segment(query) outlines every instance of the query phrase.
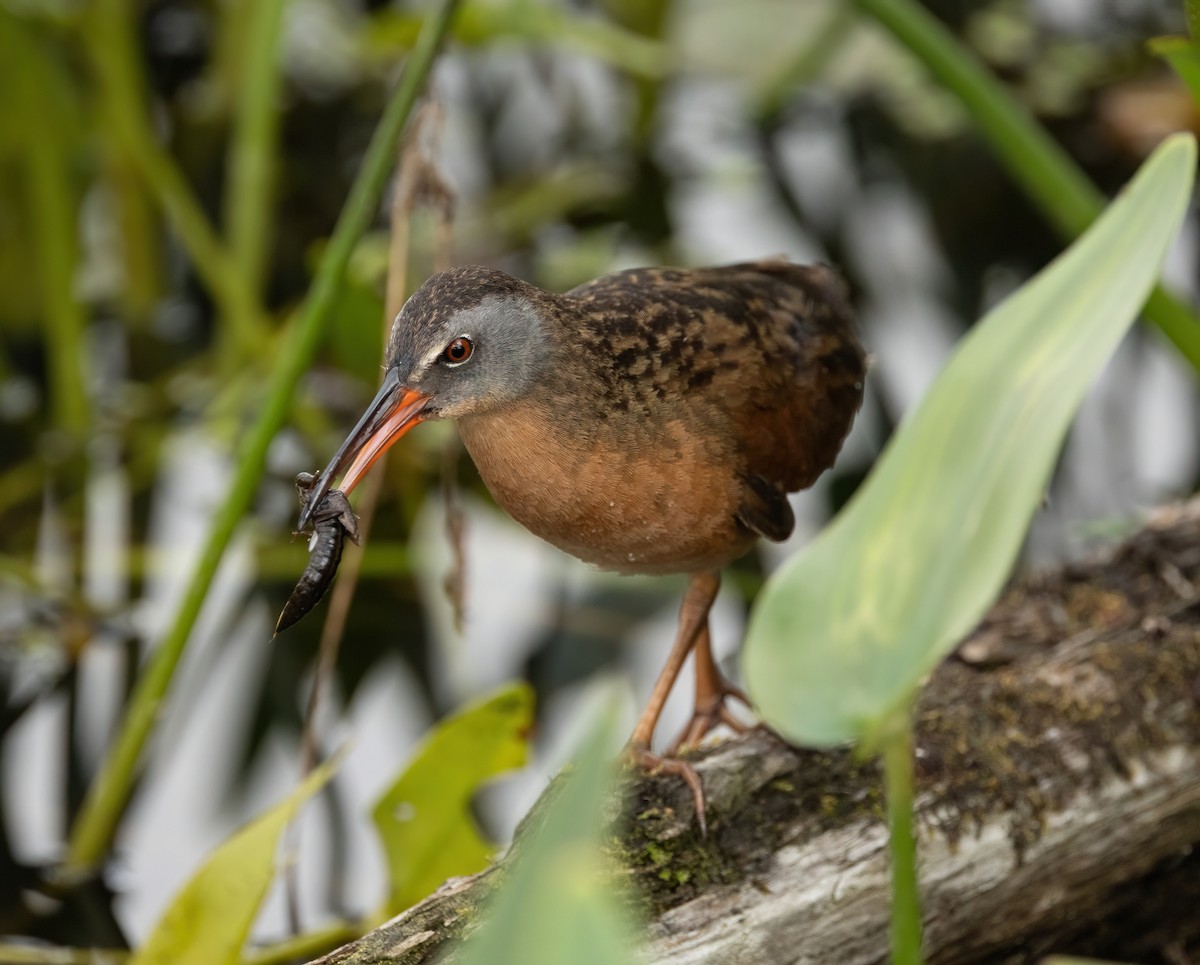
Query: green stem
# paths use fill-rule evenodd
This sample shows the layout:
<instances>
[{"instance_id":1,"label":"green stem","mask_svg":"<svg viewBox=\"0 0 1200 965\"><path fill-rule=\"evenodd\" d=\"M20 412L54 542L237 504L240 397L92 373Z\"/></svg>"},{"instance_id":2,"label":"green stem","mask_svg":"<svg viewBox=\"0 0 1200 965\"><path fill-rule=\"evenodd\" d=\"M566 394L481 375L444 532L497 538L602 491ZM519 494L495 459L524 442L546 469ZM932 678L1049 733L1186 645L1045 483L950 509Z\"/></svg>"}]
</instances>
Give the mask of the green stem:
<instances>
[{"instance_id":1,"label":"green stem","mask_svg":"<svg viewBox=\"0 0 1200 965\"><path fill-rule=\"evenodd\" d=\"M273 172L279 121L279 93L282 76L279 66L279 41L285 0L260 0L248 10L249 23L240 60L244 67L244 82L235 102L237 107L229 153L229 185L225 195L224 220L231 256L241 273L244 285L257 296L261 290L269 241L273 194Z\"/></svg>"},{"instance_id":2,"label":"green stem","mask_svg":"<svg viewBox=\"0 0 1200 965\"><path fill-rule=\"evenodd\" d=\"M78 251L75 229L75 203L64 155L48 125L36 123L27 129L26 153L33 227L32 238L37 260L44 315L47 327L49 376L54 424L78 441L83 437L88 421L85 368L87 355L83 342L85 322L83 308L74 296L74 275Z\"/></svg>"},{"instance_id":3,"label":"green stem","mask_svg":"<svg viewBox=\"0 0 1200 965\"><path fill-rule=\"evenodd\" d=\"M911 718L906 712L903 719L887 737L883 746L884 775L890 838L892 881L891 943L893 965L921 965L921 917L916 860L916 846L913 822L913 744Z\"/></svg>"},{"instance_id":4,"label":"green stem","mask_svg":"<svg viewBox=\"0 0 1200 965\"><path fill-rule=\"evenodd\" d=\"M224 551L250 506L265 467L268 447L288 416L294 391L326 332L328 317L355 243L372 221L395 155L395 145L427 77L459 1L447 0L426 20L400 82L374 132L361 167L321 261L308 296L281 348L257 423L248 431L232 485L213 521L209 535L174 620L137 683L119 733L86 798L72 830L63 871L69 878L93 872L106 852L131 791L139 761Z\"/></svg>"},{"instance_id":5,"label":"green stem","mask_svg":"<svg viewBox=\"0 0 1200 965\"><path fill-rule=\"evenodd\" d=\"M147 187L136 166L116 144L110 144L105 151L105 177L111 186L117 211L116 218L119 227L124 265L122 290L120 294L126 317L135 325L145 325L162 296L164 271L160 223Z\"/></svg>"},{"instance_id":6,"label":"green stem","mask_svg":"<svg viewBox=\"0 0 1200 965\"><path fill-rule=\"evenodd\" d=\"M23 147L32 243L46 329L48 377L54 425L78 441L83 437L88 421L86 387L85 312L73 293L78 252L76 228L76 199L71 180L66 147L61 139L59 125L45 121L62 113L62 98L54 96L64 88L37 38L12 15L0 11L0 53L6 66L4 77L13 88L24 92L9 103L24 115L17 126L26 133L16 142Z\"/></svg>"},{"instance_id":7,"label":"green stem","mask_svg":"<svg viewBox=\"0 0 1200 965\"><path fill-rule=\"evenodd\" d=\"M1074 238L1096 218L1107 200L1070 156L978 60L935 18L915 0L855 0L857 5L894 34L964 106L1018 182L1065 237ZM1186 306L1159 287L1144 311L1200 373L1200 324Z\"/></svg>"},{"instance_id":8,"label":"green stem","mask_svg":"<svg viewBox=\"0 0 1200 965\"><path fill-rule=\"evenodd\" d=\"M74 278L74 221L65 168L58 150L45 139L37 137L28 147L31 208L34 212L34 249L37 254L38 279L42 290L42 309L46 318L52 404L54 425L78 440L83 438L88 422L88 398L85 391L84 363L87 354L83 346L83 310L72 294Z\"/></svg>"},{"instance_id":9,"label":"green stem","mask_svg":"<svg viewBox=\"0 0 1200 965\"><path fill-rule=\"evenodd\" d=\"M140 54L134 42L133 15L130 0L95 0L81 26L97 74L102 112L107 128L127 159L135 166L173 228L242 348L250 352L260 348L267 328L259 304L212 227L181 171L161 146L141 104Z\"/></svg>"}]
</instances>

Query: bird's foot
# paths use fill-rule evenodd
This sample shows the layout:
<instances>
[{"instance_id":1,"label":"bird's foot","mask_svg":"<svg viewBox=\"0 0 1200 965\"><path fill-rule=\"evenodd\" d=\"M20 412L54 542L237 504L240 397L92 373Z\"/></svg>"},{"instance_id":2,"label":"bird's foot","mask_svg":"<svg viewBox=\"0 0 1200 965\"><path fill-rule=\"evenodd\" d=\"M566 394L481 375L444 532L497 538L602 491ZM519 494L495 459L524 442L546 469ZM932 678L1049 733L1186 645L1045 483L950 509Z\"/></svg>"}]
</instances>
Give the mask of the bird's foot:
<instances>
[{"instance_id":1,"label":"bird's foot","mask_svg":"<svg viewBox=\"0 0 1200 965\"><path fill-rule=\"evenodd\" d=\"M707 837L707 827L705 813L706 802L704 790L699 774L691 764L670 754L663 756L655 755L647 745L636 742L631 742L625 747L624 756L628 763L642 768L652 774L667 774L681 778L688 786L692 794L698 827L702 838Z\"/></svg>"},{"instance_id":2,"label":"bird's foot","mask_svg":"<svg viewBox=\"0 0 1200 965\"><path fill-rule=\"evenodd\" d=\"M745 733L755 728L736 717L729 709L726 702L731 697L747 707L751 706L749 698L741 689L721 678L718 686L702 697L698 695L692 717L666 752L668 757L675 758L682 747L695 746L711 731L722 723L736 733Z\"/></svg>"}]
</instances>

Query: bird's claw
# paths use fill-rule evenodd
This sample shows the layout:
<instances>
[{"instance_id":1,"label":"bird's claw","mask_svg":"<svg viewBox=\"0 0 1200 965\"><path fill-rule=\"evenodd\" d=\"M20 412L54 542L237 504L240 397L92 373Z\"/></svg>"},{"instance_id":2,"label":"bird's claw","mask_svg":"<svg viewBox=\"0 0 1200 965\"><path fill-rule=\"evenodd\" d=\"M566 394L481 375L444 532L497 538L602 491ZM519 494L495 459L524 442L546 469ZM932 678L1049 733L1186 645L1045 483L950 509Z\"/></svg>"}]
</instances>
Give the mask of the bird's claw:
<instances>
[{"instance_id":1,"label":"bird's claw","mask_svg":"<svg viewBox=\"0 0 1200 965\"><path fill-rule=\"evenodd\" d=\"M631 742L625 747L624 756L629 764L640 767L652 774L667 774L681 778L688 786L692 794L699 831L702 839L707 837L707 826L705 814L706 802L703 786L699 775L695 768L688 762L670 755L660 756L653 753L647 745Z\"/></svg>"}]
</instances>

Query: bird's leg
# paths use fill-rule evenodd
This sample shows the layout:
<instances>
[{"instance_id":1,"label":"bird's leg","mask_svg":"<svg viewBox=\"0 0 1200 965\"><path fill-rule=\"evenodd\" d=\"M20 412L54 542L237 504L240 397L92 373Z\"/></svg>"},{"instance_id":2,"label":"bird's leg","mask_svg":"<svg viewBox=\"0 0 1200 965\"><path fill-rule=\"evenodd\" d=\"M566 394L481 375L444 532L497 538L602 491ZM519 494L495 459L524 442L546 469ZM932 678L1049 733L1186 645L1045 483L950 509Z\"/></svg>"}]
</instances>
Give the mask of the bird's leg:
<instances>
[{"instance_id":1,"label":"bird's leg","mask_svg":"<svg viewBox=\"0 0 1200 965\"><path fill-rule=\"evenodd\" d=\"M649 769L682 777L692 791L698 822L702 835L706 833L703 790L698 774L690 764L682 760L660 757L651 752L650 746L654 730L670 692L689 653L701 638L707 640L708 614L719 588L719 574L715 572L693 573L681 606L677 636L667 661L655 684L650 697L627 745L627 755L634 761Z\"/></svg>"},{"instance_id":2,"label":"bird's leg","mask_svg":"<svg viewBox=\"0 0 1200 965\"><path fill-rule=\"evenodd\" d=\"M646 706L630 738L630 745L649 747L659 717L687 657L702 636L707 640L708 614L719 588L719 574L714 572L693 573L681 605L676 641L656 682Z\"/></svg>"},{"instance_id":3,"label":"bird's leg","mask_svg":"<svg viewBox=\"0 0 1200 965\"><path fill-rule=\"evenodd\" d=\"M680 748L697 744L713 729L722 722L739 734L752 728L740 720L729 710L726 703L727 699L732 698L749 707L749 698L742 690L731 683L721 674L712 655L710 634L706 623L697 641L694 650L695 674L695 701L692 717L666 753L670 756L676 755Z\"/></svg>"}]
</instances>

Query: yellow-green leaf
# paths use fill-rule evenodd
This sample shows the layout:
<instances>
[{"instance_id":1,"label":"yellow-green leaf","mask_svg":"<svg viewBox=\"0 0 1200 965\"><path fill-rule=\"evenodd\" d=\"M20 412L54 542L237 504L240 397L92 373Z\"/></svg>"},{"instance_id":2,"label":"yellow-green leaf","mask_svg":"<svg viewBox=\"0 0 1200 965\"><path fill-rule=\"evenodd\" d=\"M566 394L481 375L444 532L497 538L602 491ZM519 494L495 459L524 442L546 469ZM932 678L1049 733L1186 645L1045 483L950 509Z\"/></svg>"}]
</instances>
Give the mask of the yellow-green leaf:
<instances>
[{"instance_id":1,"label":"yellow-green leaf","mask_svg":"<svg viewBox=\"0 0 1200 965\"><path fill-rule=\"evenodd\" d=\"M743 661L750 692L767 722L793 741L821 747L872 736L909 703L922 678L980 618L1008 576L1048 481L1061 443L1083 396L1144 303L1188 203L1196 160L1195 140L1179 134L1163 144L1101 218L1057 260L986 317L963 341L918 408L900 426L865 483L829 527L769 580L752 613Z\"/></svg>"},{"instance_id":2,"label":"yellow-green leaf","mask_svg":"<svg viewBox=\"0 0 1200 965\"><path fill-rule=\"evenodd\" d=\"M497 775L522 767L527 760L528 737L533 721L534 694L526 683L507 686L440 723L425 740L401 776L380 799L372 814L385 848L391 883L386 913L391 915L415 903L450 877L478 872L485 866L496 847L483 839L469 810L472 797L483 783Z\"/></svg>"},{"instance_id":3,"label":"yellow-green leaf","mask_svg":"<svg viewBox=\"0 0 1200 965\"><path fill-rule=\"evenodd\" d=\"M327 781L335 766L331 762L311 773L288 798L225 841L171 902L144 944L131 959L130 965L235 965L241 960L242 950L257 912L274 876L278 838L298 807Z\"/></svg>"}]
</instances>

